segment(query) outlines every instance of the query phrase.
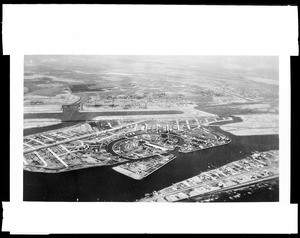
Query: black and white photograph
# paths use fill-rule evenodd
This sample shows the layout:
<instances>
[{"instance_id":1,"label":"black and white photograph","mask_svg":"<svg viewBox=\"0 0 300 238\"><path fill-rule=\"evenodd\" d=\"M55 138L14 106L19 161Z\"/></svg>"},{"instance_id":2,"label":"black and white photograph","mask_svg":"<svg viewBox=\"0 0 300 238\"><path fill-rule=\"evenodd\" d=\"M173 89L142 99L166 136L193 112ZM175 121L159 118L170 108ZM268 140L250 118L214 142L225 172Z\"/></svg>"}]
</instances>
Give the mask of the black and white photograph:
<instances>
[{"instance_id":1,"label":"black and white photograph","mask_svg":"<svg viewBox=\"0 0 300 238\"><path fill-rule=\"evenodd\" d=\"M291 145L296 141L291 138L291 93L292 57L299 55L297 6L252 6L115 4L5 4L3 11L3 53L8 59L9 113L2 112L2 117L7 116L10 122L9 128L3 124L3 131L9 131L9 156L3 156L2 166L7 161L7 195L3 205L3 231L13 234L154 234L287 233L297 233L298 203L292 198L296 187L291 186L296 157L292 155Z\"/></svg>"},{"instance_id":2,"label":"black and white photograph","mask_svg":"<svg viewBox=\"0 0 300 238\"><path fill-rule=\"evenodd\" d=\"M24 137L23 141L24 157L24 201L86 201L149 202L262 202L279 200L279 171L278 104L279 98L278 57L256 56L78 56L26 56L24 60Z\"/></svg>"}]
</instances>

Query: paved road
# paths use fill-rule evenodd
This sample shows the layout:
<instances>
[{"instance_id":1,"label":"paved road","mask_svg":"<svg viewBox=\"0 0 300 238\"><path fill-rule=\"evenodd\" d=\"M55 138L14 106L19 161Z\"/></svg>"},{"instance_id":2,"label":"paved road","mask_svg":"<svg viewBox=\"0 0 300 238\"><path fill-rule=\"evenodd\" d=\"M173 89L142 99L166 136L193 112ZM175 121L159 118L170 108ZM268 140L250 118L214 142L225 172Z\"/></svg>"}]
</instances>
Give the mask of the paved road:
<instances>
[{"instance_id":1,"label":"paved road","mask_svg":"<svg viewBox=\"0 0 300 238\"><path fill-rule=\"evenodd\" d=\"M77 137L70 139L65 140L55 143L47 145L32 149L25 151L24 154L25 154L38 150L55 146L65 143L70 142L87 138L93 136L98 135L119 129L132 125L143 122L146 120L141 120L136 122L127 124L110 129L104 131L92 133L90 134ZM115 136L116 135L113 135L102 138L101 140L103 140L110 137Z\"/></svg>"},{"instance_id":2,"label":"paved road","mask_svg":"<svg viewBox=\"0 0 300 238\"><path fill-rule=\"evenodd\" d=\"M185 200L199 197L203 195L205 196L209 195L213 195L215 193L224 192L224 191L236 189L248 186L262 182L266 182L272 180L278 179L279 177L279 175L272 175L274 176L269 176L265 178L259 179L259 181L255 180L252 181L252 180L246 183L240 184L235 185L231 186L221 189L214 191L206 192L208 193L193 196L186 199L179 200L177 201L181 201Z\"/></svg>"},{"instance_id":3,"label":"paved road","mask_svg":"<svg viewBox=\"0 0 300 238\"><path fill-rule=\"evenodd\" d=\"M230 176L226 178L222 178L207 182L200 184L195 185L187 187L188 188L179 189L175 191L160 194L147 199L142 199L139 201L143 202L147 202L155 200L161 198L171 195L175 195L179 193L193 188L197 188L201 187L208 186L213 183L217 183L222 180L227 179L232 179L238 176L256 173L256 172L267 169L265 168L261 168L263 169L253 171L253 170L242 173L239 173L232 176ZM278 173L277 175L269 176L266 178L257 179L253 180L243 183L226 187L224 188L213 191L209 191L202 193L198 195L193 196L193 197L197 196L201 196L210 193L215 192L219 192L225 190L231 189L242 186L246 186L248 184L260 182L266 180L272 179L276 177L278 177ZM182 200L186 199L187 198L183 198Z\"/></svg>"}]
</instances>

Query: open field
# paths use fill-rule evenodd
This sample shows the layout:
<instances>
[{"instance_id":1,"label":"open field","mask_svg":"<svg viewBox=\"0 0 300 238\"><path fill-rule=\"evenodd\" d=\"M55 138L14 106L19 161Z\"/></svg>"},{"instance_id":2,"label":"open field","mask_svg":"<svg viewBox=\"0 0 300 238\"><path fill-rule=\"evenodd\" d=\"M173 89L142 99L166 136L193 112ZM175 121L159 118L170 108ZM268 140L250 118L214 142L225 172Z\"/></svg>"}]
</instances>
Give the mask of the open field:
<instances>
[{"instance_id":1,"label":"open field","mask_svg":"<svg viewBox=\"0 0 300 238\"><path fill-rule=\"evenodd\" d=\"M71 104L77 101L78 101L79 97L67 91L62 91L61 89L49 88L43 88L45 89L40 89L30 93L25 94L24 99L24 113L30 113L53 112L60 112L62 111L61 106L67 104Z\"/></svg>"},{"instance_id":2,"label":"open field","mask_svg":"<svg viewBox=\"0 0 300 238\"><path fill-rule=\"evenodd\" d=\"M44 118L42 119L24 119L24 129L34 128L39 127L43 127L53 125L60 124L61 122L62 121L58 119Z\"/></svg>"},{"instance_id":3,"label":"open field","mask_svg":"<svg viewBox=\"0 0 300 238\"><path fill-rule=\"evenodd\" d=\"M279 132L279 116L274 114L253 114L251 115L238 115L238 117L241 117L243 121L241 122L233 123L221 126L221 130L222 129L231 133L235 135L241 136L250 135L259 135L278 134Z\"/></svg>"},{"instance_id":4,"label":"open field","mask_svg":"<svg viewBox=\"0 0 300 238\"><path fill-rule=\"evenodd\" d=\"M48 100L61 104L68 104L72 102L71 95L78 98L81 96L84 110L89 111L121 110L158 109L166 110L177 107L182 108L195 105L207 106L231 104L265 103L266 99L272 100L278 98L278 59L274 57L223 57L180 56L173 57L167 56L49 56L31 56L25 58L24 83L24 98L29 104L25 104L29 113L31 109L30 103L43 102L32 109L39 112L38 108L44 109L43 104ZM47 96L49 99L43 99L31 98L35 96ZM57 96L66 94L71 93L62 100ZM271 105L267 110L261 112L269 112L275 105Z\"/></svg>"},{"instance_id":5,"label":"open field","mask_svg":"<svg viewBox=\"0 0 300 238\"><path fill-rule=\"evenodd\" d=\"M23 112L24 110L24 114L31 113L31 114L38 113L61 113L61 105L44 105L43 107L39 106L30 106L24 107Z\"/></svg>"},{"instance_id":6,"label":"open field","mask_svg":"<svg viewBox=\"0 0 300 238\"><path fill-rule=\"evenodd\" d=\"M253 82L257 82L266 84L277 85L279 84L279 81L277 80L265 78L259 77L247 77L247 79L253 81Z\"/></svg>"}]
</instances>

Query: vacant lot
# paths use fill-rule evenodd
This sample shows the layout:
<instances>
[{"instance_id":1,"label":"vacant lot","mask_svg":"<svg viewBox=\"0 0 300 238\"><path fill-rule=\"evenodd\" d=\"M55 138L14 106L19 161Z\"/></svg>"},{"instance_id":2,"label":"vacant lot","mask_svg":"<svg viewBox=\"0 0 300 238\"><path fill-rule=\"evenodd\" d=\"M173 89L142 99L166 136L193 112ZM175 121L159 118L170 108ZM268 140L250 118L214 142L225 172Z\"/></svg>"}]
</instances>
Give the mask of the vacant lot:
<instances>
[{"instance_id":1,"label":"vacant lot","mask_svg":"<svg viewBox=\"0 0 300 238\"><path fill-rule=\"evenodd\" d=\"M57 119L45 118L41 119L25 119L24 122L24 129L28 129L32 128L43 127L47 126L54 125L61 123L61 120Z\"/></svg>"},{"instance_id":2,"label":"vacant lot","mask_svg":"<svg viewBox=\"0 0 300 238\"><path fill-rule=\"evenodd\" d=\"M234 123L221 126L221 130L222 129L231 133L235 135L241 136L252 135L257 135L278 134L279 132L279 116L275 114L255 114L251 115L236 115L244 120L242 122Z\"/></svg>"}]
</instances>

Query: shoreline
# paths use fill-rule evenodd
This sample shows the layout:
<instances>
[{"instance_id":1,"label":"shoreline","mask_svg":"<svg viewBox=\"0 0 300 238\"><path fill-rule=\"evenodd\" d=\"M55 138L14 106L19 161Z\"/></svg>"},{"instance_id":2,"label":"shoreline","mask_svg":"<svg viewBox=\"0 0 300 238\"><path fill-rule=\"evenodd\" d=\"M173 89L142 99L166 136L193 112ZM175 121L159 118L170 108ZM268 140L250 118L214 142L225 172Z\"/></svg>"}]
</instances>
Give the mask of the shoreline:
<instances>
[{"instance_id":1,"label":"shoreline","mask_svg":"<svg viewBox=\"0 0 300 238\"><path fill-rule=\"evenodd\" d=\"M135 173L125 169L121 168L117 166L112 168L114 170L126 176L137 180L141 180L147 177L158 170L166 165L172 161L177 158L174 154L169 161L157 168L151 172L147 174L144 176L140 176L136 174Z\"/></svg>"}]
</instances>

